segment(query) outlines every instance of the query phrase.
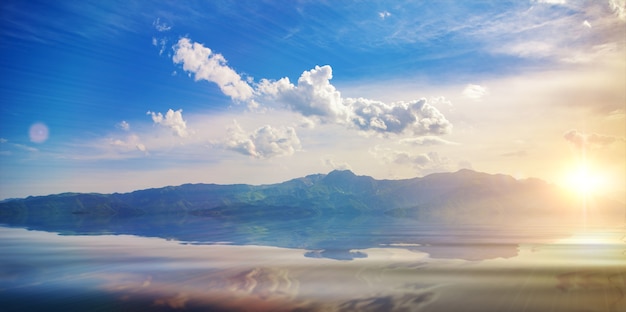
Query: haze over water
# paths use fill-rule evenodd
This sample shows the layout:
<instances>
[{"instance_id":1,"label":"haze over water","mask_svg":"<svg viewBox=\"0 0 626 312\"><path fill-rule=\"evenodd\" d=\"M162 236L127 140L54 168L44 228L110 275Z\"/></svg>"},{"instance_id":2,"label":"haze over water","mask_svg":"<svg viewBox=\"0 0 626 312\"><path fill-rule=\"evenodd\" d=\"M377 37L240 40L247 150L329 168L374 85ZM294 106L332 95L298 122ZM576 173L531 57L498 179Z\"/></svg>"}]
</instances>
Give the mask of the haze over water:
<instances>
[{"instance_id":1,"label":"haze over water","mask_svg":"<svg viewBox=\"0 0 626 312\"><path fill-rule=\"evenodd\" d=\"M538 227L506 235L501 229L485 226L457 226L455 231L412 222L383 221L389 223L380 232L367 234L356 221L351 228L327 229L332 235L322 242L315 242L316 249L305 248L316 238L299 237L302 248L273 247L267 239L278 233L255 234L253 227L248 234L219 235L219 241L188 241L114 234L68 235L9 227L0 227L0 304L9 311L40 310L100 311L149 309L159 311L215 310L220 311L452 311L624 311L626 282L626 231L624 227L582 229ZM202 229L190 223L189 234ZM298 236L298 228L290 228L291 235ZM235 241L247 241L244 246Z\"/></svg>"}]
</instances>

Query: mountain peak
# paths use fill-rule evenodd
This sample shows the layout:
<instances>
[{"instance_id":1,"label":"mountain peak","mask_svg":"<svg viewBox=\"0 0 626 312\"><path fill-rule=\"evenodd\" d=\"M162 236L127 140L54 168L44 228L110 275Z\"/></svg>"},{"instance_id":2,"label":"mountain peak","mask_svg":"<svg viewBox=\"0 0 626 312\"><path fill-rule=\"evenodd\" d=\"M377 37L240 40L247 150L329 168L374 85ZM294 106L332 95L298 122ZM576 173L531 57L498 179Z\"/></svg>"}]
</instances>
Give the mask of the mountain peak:
<instances>
[{"instance_id":1,"label":"mountain peak","mask_svg":"<svg viewBox=\"0 0 626 312\"><path fill-rule=\"evenodd\" d=\"M358 176L350 170L334 170L329 173L322 179L322 183L328 186L334 187L350 193L368 193L373 191L376 187L376 180L371 177L367 176Z\"/></svg>"},{"instance_id":2,"label":"mountain peak","mask_svg":"<svg viewBox=\"0 0 626 312\"><path fill-rule=\"evenodd\" d=\"M335 169L327 174L327 177L356 177L356 173L355 175L351 170L341 170Z\"/></svg>"}]
</instances>

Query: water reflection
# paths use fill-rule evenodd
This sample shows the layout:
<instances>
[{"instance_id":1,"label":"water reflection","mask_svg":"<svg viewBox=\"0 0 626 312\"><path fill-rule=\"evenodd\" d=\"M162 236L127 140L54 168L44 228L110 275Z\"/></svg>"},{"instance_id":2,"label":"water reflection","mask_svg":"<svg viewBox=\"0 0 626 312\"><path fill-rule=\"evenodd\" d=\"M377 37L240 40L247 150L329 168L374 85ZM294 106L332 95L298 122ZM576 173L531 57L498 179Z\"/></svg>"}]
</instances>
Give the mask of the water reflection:
<instances>
[{"instance_id":1,"label":"water reflection","mask_svg":"<svg viewBox=\"0 0 626 312\"><path fill-rule=\"evenodd\" d=\"M383 215L367 215L307 216L290 219L261 218L253 216L207 216L182 213L135 216L103 216L79 214L59 215L44 218L40 216L12 218L0 216L0 225L62 233L64 235L86 235L125 234L146 237L158 237L193 244L221 244L269 246L306 249L306 257L345 260L367 257L367 253L354 251L383 246L392 246L413 250L425 251L437 258L447 258L471 260L480 260L516 256L520 243L535 242L544 242L569 236L575 229L566 227L538 226L444 224L422 223L414 220Z\"/></svg>"},{"instance_id":2,"label":"water reflection","mask_svg":"<svg viewBox=\"0 0 626 312\"><path fill-rule=\"evenodd\" d=\"M327 257L310 258L311 249L256 246L181 244L176 241L126 235L62 236L52 233L0 227L0 303L6 311L41 310L154 310L158 311L199 310L235 311L240 310L271 311L407 311L624 311L626 286L625 228L592 229L549 242L531 241L519 245L515 256L477 261L438 258L420 249L429 246L412 243L389 243L383 246L354 249L348 252L368 257L352 257L352 261L338 261ZM479 244L465 248L488 249L495 244ZM456 249L461 245L436 245L441 249ZM485 241L494 242L503 238L485 237Z\"/></svg>"}]
</instances>

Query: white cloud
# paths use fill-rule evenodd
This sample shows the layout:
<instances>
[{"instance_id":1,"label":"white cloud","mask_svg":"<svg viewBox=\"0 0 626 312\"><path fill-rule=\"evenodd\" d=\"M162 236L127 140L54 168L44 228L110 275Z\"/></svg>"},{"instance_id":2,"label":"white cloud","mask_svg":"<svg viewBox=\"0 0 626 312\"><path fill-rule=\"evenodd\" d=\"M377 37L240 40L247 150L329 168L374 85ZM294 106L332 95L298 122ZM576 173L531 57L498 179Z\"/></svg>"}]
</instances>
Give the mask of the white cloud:
<instances>
[{"instance_id":1,"label":"white cloud","mask_svg":"<svg viewBox=\"0 0 626 312\"><path fill-rule=\"evenodd\" d=\"M298 80L298 85L293 85L287 77L275 81L271 81L263 78L257 86L257 93L261 97L257 100L262 103L273 102L278 102L290 109L300 113L305 116L314 116L319 118L323 122L333 123L345 121L348 113L347 108L343 105L340 93L330 82L332 78L332 69L328 64L322 67L318 66L308 71L304 71Z\"/></svg>"},{"instance_id":2,"label":"white cloud","mask_svg":"<svg viewBox=\"0 0 626 312\"><path fill-rule=\"evenodd\" d=\"M352 170L351 166L347 163L345 162L338 163L331 157L333 156L327 156L322 159L322 160L324 164L325 165L333 169L333 170L337 169L338 170Z\"/></svg>"},{"instance_id":3,"label":"white cloud","mask_svg":"<svg viewBox=\"0 0 626 312\"><path fill-rule=\"evenodd\" d=\"M462 93L463 96L472 100L478 101L488 94L488 92L487 88L479 85L472 84L468 84L464 89Z\"/></svg>"},{"instance_id":4,"label":"white cloud","mask_svg":"<svg viewBox=\"0 0 626 312\"><path fill-rule=\"evenodd\" d=\"M157 18L153 23L153 25L157 31L161 32L165 32L171 30L172 27L166 23L160 21L160 18Z\"/></svg>"},{"instance_id":5,"label":"white cloud","mask_svg":"<svg viewBox=\"0 0 626 312\"><path fill-rule=\"evenodd\" d=\"M343 99L350 112L350 122L360 130L384 133L410 133L416 135L439 135L449 133L453 125L445 118L445 116L434 107L427 103L426 99L415 100L408 102L396 102L389 104L382 102L360 98L356 99L349 98Z\"/></svg>"},{"instance_id":6,"label":"white cloud","mask_svg":"<svg viewBox=\"0 0 626 312\"><path fill-rule=\"evenodd\" d=\"M404 144L424 146L441 145L456 145L457 143L445 140L439 137L435 136L422 136L424 137L409 138L400 140L399 143Z\"/></svg>"},{"instance_id":7,"label":"white cloud","mask_svg":"<svg viewBox=\"0 0 626 312\"><path fill-rule=\"evenodd\" d=\"M176 63L183 63L183 69L195 75L195 80L205 80L217 83L224 94L235 100L247 100L249 108L286 108L314 121L329 124L339 124L371 133L385 134L390 133L408 133L420 135L436 135L449 133L453 126L440 111L423 99L406 102L395 102L388 104L383 102L361 98L343 98L338 90L329 82L333 78L331 65L318 66L302 73L295 85L287 77L276 80L261 79L253 88L248 83L252 83L252 79L242 80L241 76L228 66L224 57L197 43L192 43L188 38L183 38L174 46L175 54L172 60Z\"/></svg>"},{"instance_id":8,"label":"white cloud","mask_svg":"<svg viewBox=\"0 0 626 312\"><path fill-rule=\"evenodd\" d=\"M228 128L228 138L223 142L223 146L228 149L257 158L269 158L277 156L289 156L301 148L301 143L293 127L286 127L274 128L268 125L261 127L250 133L246 133L235 120L233 127Z\"/></svg>"},{"instance_id":9,"label":"white cloud","mask_svg":"<svg viewBox=\"0 0 626 312\"><path fill-rule=\"evenodd\" d=\"M141 143L136 144L135 146L138 150L143 152L147 152L147 149L145 145Z\"/></svg>"},{"instance_id":10,"label":"white cloud","mask_svg":"<svg viewBox=\"0 0 626 312\"><path fill-rule=\"evenodd\" d=\"M235 100L246 100L251 98L253 94L253 90L251 86L243 80L239 74L227 65L227 62L221 54L214 53L209 49L198 43L193 43L187 38L182 38L173 46L175 53L173 57L173 62L177 64L182 63L184 70L193 74L196 81L203 80L216 83L223 93Z\"/></svg>"},{"instance_id":11,"label":"white cloud","mask_svg":"<svg viewBox=\"0 0 626 312\"><path fill-rule=\"evenodd\" d=\"M539 3L554 4L566 4L566 0L535 0L535 2Z\"/></svg>"},{"instance_id":12,"label":"white cloud","mask_svg":"<svg viewBox=\"0 0 626 312\"><path fill-rule=\"evenodd\" d=\"M384 20L385 19L390 16L391 16L391 13L387 11L383 11L378 13L379 17Z\"/></svg>"},{"instance_id":13,"label":"white cloud","mask_svg":"<svg viewBox=\"0 0 626 312\"><path fill-rule=\"evenodd\" d=\"M489 16L478 16L474 27L470 26L466 34L485 44L488 53L512 55L521 58L571 62L572 58L595 58L602 61L603 56L595 55L592 47L605 44L617 43L623 46L624 40L623 28L624 16L623 12L625 0L611 0L607 1L537 1L527 10L511 11L493 18ZM588 31L593 26L593 31Z\"/></svg>"},{"instance_id":14,"label":"white cloud","mask_svg":"<svg viewBox=\"0 0 626 312\"><path fill-rule=\"evenodd\" d=\"M552 56L558 53L558 48L554 43L537 40L524 40L522 41L502 44L499 48L494 48L493 52L507 54L516 56L524 58L544 58Z\"/></svg>"},{"instance_id":15,"label":"white cloud","mask_svg":"<svg viewBox=\"0 0 626 312\"><path fill-rule=\"evenodd\" d=\"M453 126L442 113L424 99L407 102L394 102L390 104L379 101L362 98L343 98L340 93L330 82L332 78L332 69L329 65L317 66L312 70L303 72L296 85L292 84L287 77L277 81L261 80L257 87L257 92L260 103L280 103L284 106L305 116L318 118L322 123L330 123L345 124L350 127L365 131L377 133L398 133L408 132L419 135L428 134L436 135L448 133Z\"/></svg>"},{"instance_id":16,"label":"white cloud","mask_svg":"<svg viewBox=\"0 0 626 312\"><path fill-rule=\"evenodd\" d=\"M122 138L107 138L99 144L95 146L99 152L96 157L114 159L129 157L137 157L135 153L137 149L145 154L143 155L148 155L148 149L142 142L139 136L133 133L134 134L129 134ZM88 158L94 156L86 156L84 155L79 157Z\"/></svg>"},{"instance_id":17,"label":"white cloud","mask_svg":"<svg viewBox=\"0 0 626 312\"><path fill-rule=\"evenodd\" d=\"M116 125L119 128L125 131L129 131L130 129L130 124L127 122L123 120L124 121L122 121Z\"/></svg>"},{"instance_id":18,"label":"white cloud","mask_svg":"<svg viewBox=\"0 0 626 312\"><path fill-rule=\"evenodd\" d=\"M162 126L172 129L174 134L180 137L185 137L188 135L186 123L182 116L182 109L175 111L170 109L166 112L165 116L160 113L161 112L157 113L149 111L148 110L147 115L151 115L153 122Z\"/></svg>"},{"instance_id":19,"label":"white cloud","mask_svg":"<svg viewBox=\"0 0 626 312\"><path fill-rule=\"evenodd\" d=\"M8 141L8 140L4 138L0 138L0 143L7 143Z\"/></svg>"}]
</instances>

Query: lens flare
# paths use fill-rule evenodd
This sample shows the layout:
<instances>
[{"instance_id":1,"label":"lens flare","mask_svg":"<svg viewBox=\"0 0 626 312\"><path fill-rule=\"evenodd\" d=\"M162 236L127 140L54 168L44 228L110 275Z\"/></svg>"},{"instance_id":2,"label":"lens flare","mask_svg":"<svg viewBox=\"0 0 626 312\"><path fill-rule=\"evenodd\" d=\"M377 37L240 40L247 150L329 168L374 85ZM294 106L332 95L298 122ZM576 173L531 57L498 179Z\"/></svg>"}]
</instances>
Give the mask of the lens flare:
<instances>
[{"instance_id":1,"label":"lens flare","mask_svg":"<svg viewBox=\"0 0 626 312\"><path fill-rule=\"evenodd\" d=\"M41 123L36 123L32 125L31 126L29 130L29 137L31 142L36 143L42 143L46 141L48 139L49 135L49 130L47 126L45 124Z\"/></svg>"}]
</instances>

